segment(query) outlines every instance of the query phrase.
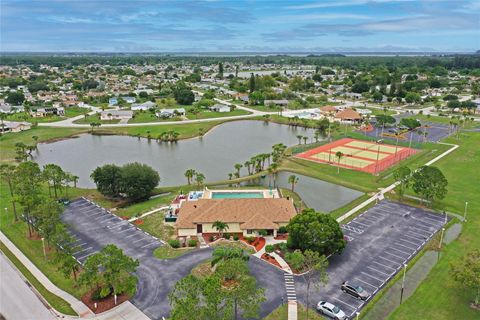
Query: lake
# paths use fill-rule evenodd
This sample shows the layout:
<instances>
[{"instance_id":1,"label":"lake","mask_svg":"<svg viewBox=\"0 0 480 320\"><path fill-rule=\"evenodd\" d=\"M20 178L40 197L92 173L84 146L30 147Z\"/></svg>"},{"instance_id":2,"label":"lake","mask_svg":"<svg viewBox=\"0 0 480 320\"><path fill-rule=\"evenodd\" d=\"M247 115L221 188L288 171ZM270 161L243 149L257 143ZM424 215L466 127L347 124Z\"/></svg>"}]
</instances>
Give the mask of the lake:
<instances>
[{"instance_id":1,"label":"lake","mask_svg":"<svg viewBox=\"0 0 480 320\"><path fill-rule=\"evenodd\" d=\"M58 164L65 170L79 176L78 187L95 188L94 182L89 178L92 171L98 166L110 163L120 165L132 162L138 162L148 164L158 171L161 178L160 186L172 186L186 184L185 171L190 168L202 173L206 176L206 181L228 180L228 173L234 173L234 163L243 163L256 154L270 152L273 144L282 143L290 147L298 143L297 135L308 136L310 141L314 133L311 129L298 128L272 123L267 124L262 121L243 120L225 123L217 126L211 130L202 138L194 138L180 141L176 143L156 142L158 141L125 136L106 136L85 134L78 137L51 143L43 143L38 145L38 152L34 154L34 160L42 165L50 163ZM242 175L246 173L246 169L242 169Z\"/></svg>"}]
</instances>

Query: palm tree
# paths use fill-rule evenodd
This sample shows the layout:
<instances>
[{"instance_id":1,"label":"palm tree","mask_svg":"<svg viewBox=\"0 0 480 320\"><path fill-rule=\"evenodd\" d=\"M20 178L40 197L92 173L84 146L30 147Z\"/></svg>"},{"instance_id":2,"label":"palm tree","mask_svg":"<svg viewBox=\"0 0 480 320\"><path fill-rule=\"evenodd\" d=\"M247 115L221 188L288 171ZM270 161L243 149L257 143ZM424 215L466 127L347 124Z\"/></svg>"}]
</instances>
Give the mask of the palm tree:
<instances>
[{"instance_id":1,"label":"palm tree","mask_svg":"<svg viewBox=\"0 0 480 320\"><path fill-rule=\"evenodd\" d=\"M198 173L198 171L195 175L195 180L198 186L200 187L203 183L205 179L205 175L201 173Z\"/></svg>"},{"instance_id":2,"label":"palm tree","mask_svg":"<svg viewBox=\"0 0 480 320\"><path fill-rule=\"evenodd\" d=\"M75 188L77 187L77 183L79 179L79 177L75 175L72 176L72 181L74 184L74 188Z\"/></svg>"},{"instance_id":3,"label":"palm tree","mask_svg":"<svg viewBox=\"0 0 480 320\"><path fill-rule=\"evenodd\" d=\"M2 112L1 114L0 112L0 118L2 130L2 133L4 133L4 121L7 117L7 114Z\"/></svg>"},{"instance_id":4,"label":"palm tree","mask_svg":"<svg viewBox=\"0 0 480 320\"><path fill-rule=\"evenodd\" d=\"M306 136L304 136L303 139L304 140L304 144L307 144L308 137Z\"/></svg>"},{"instance_id":5,"label":"palm tree","mask_svg":"<svg viewBox=\"0 0 480 320\"><path fill-rule=\"evenodd\" d=\"M251 175L251 161L247 160L246 162L245 160L244 167L248 168L247 169L248 173L248 175Z\"/></svg>"},{"instance_id":6,"label":"palm tree","mask_svg":"<svg viewBox=\"0 0 480 320\"><path fill-rule=\"evenodd\" d=\"M188 185L190 185L192 180L196 173L197 172L193 169L189 169L185 171L184 175L187 179Z\"/></svg>"},{"instance_id":7,"label":"palm tree","mask_svg":"<svg viewBox=\"0 0 480 320\"><path fill-rule=\"evenodd\" d=\"M15 168L17 168L13 165L7 164L1 164L0 167L0 178L5 182L6 182L9 188L10 194L14 215L14 222L18 221L17 213L16 208L16 203L15 199L16 199L14 192L14 184Z\"/></svg>"},{"instance_id":8,"label":"palm tree","mask_svg":"<svg viewBox=\"0 0 480 320\"><path fill-rule=\"evenodd\" d=\"M223 232L229 228L228 224L219 220L216 220L212 225L212 227L216 229L219 233L221 238L222 237L223 239Z\"/></svg>"},{"instance_id":9,"label":"palm tree","mask_svg":"<svg viewBox=\"0 0 480 320\"><path fill-rule=\"evenodd\" d=\"M204 128L199 128L198 131L199 137L202 137L204 134Z\"/></svg>"},{"instance_id":10,"label":"palm tree","mask_svg":"<svg viewBox=\"0 0 480 320\"><path fill-rule=\"evenodd\" d=\"M34 135L33 137L32 135L32 139L34 140L35 145L35 149L38 150L38 144L37 142L39 138L38 136Z\"/></svg>"},{"instance_id":11,"label":"palm tree","mask_svg":"<svg viewBox=\"0 0 480 320\"><path fill-rule=\"evenodd\" d=\"M269 166L268 171L273 177L274 179L274 189L276 186L276 178L278 170L278 165L277 163L273 163Z\"/></svg>"},{"instance_id":12,"label":"palm tree","mask_svg":"<svg viewBox=\"0 0 480 320\"><path fill-rule=\"evenodd\" d=\"M246 261L248 261L250 256L249 256L248 252L238 247L233 247L219 246L214 248L214 250L212 254L212 259L211 263L212 267L219 263L221 261L229 260L230 259L237 258Z\"/></svg>"},{"instance_id":13,"label":"palm tree","mask_svg":"<svg viewBox=\"0 0 480 320\"><path fill-rule=\"evenodd\" d=\"M232 180L233 176L233 174L232 173L228 173L229 180Z\"/></svg>"},{"instance_id":14,"label":"palm tree","mask_svg":"<svg viewBox=\"0 0 480 320\"><path fill-rule=\"evenodd\" d=\"M301 142L301 141L303 137L302 135L298 135L296 136L299 142L298 143L300 146Z\"/></svg>"},{"instance_id":15,"label":"palm tree","mask_svg":"<svg viewBox=\"0 0 480 320\"><path fill-rule=\"evenodd\" d=\"M244 165L238 163L234 165L234 167L236 171L236 176L239 177L240 177L240 170L243 166Z\"/></svg>"},{"instance_id":16,"label":"palm tree","mask_svg":"<svg viewBox=\"0 0 480 320\"><path fill-rule=\"evenodd\" d=\"M342 152L338 151L337 151L335 155L336 155L338 164L337 169L337 174L339 174L340 162L341 158L345 155Z\"/></svg>"},{"instance_id":17,"label":"palm tree","mask_svg":"<svg viewBox=\"0 0 480 320\"><path fill-rule=\"evenodd\" d=\"M288 179L288 183L292 184L291 185L291 191L294 192L294 188L295 184L297 184L299 180L299 178L295 175L290 175Z\"/></svg>"},{"instance_id":18,"label":"palm tree","mask_svg":"<svg viewBox=\"0 0 480 320\"><path fill-rule=\"evenodd\" d=\"M150 142L151 138L151 131L149 130L146 131L147 135L147 138Z\"/></svg>"}]
</instances>

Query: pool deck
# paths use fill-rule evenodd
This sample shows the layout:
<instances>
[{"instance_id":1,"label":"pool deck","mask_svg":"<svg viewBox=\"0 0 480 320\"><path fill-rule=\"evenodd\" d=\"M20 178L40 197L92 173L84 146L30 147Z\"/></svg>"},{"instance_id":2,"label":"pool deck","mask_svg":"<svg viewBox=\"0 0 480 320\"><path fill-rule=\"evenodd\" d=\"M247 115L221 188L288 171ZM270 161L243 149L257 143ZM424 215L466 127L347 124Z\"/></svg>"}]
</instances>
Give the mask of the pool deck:
<instances>
[{"instance_id":1,"label":"pool deck","mask_svg":"<svg viewBox=\"0 0 480 320\"><path fill-rule=\"evenodd\" d=\"M202 199L212 199L212 194L215 193L236 193L234 194L243 193L261 193L263 194L263 198L281 198L281 197L277 189L244 189L216 190L210 190L207 188L205 188Z\"/></svg>"}]
</instances>

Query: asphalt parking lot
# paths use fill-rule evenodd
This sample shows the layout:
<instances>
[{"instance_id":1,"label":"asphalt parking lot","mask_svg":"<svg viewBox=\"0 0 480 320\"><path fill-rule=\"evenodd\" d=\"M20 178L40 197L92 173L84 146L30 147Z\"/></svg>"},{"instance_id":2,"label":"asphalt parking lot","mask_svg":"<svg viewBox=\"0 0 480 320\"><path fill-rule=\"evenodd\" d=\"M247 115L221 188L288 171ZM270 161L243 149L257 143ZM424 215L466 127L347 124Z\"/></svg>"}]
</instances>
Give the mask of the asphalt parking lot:
<instances>
[{"instance_id":1,"label":"asphalt parking lot","mask_svg":"<svg viewBox=\"0 0 480 320\"><path fill-rule=\"evenodd\" d=\"M430 122L422 122L422 125L426 125L426 128L422 128L419 130L423 133L424 129L427 133L426 140L430 142L437 142L446 137L450 134L449 132L448 125L446 124ZM395 137L381 136L382 128L374 126L374 130L369 132L359 131L363 134L365 134L370 137L374 137L378 139L385 139L395 141L396 139ZM419 134L415 131L411 131L404 134L407 138L402 142L409 142L410 140L415 143L423 142L424 138L423 134ZM384 133L388 133L388 128L384 128Z\"/></svg>"},{"instance_id":2,"label":"asphalt parking lot","mask_svg":"<svg viewBox=\"0 0 480 320\"><path fill-rule=\"evenodd\" d=\"M86 199L82 198L74 201L67 207L62 216L62 220L69 226L69 231L75 240L75 244L79 249L74 255L81 264L90 256L109 244L114 244L120 248L128 255L139 260L140 264L136 272L138 277L137 292L131 301L139 309L152 319L161 319L169 316L170 310L168 295L176 283L189 274L192 268L211 257L212 248L194 250L175 259L162 260L153 257L153 250L162 245L161 241L144 232L127 221L120 218ZM285 294L284 272L255 257L250 257L249 267L259 286L265 288L266 301L262 304L260 313L263 318L280 305Z\"/></svg>"},{"instance_id":3,"label":"asphalt parking lot","mask_svg":"<svg viewBox=\"0 0 480 320\"><path fill-rule=\"evenodd\" d=\"M310 294L310 306L314 308L319 300L325 300L336 305L352 319L394 275L403 269L405 263L412 259L431 238L446 222L445 217L422 209L384 200L375 206L369 209L348 223L342 226L344 233L348 239L348 245L342 254L330 258L330 264L328 269L329 277L328 285L317 290L313 289ZM343 281L347 281L361 286L372 295L367 301L361 301L341 291L340 287ZM306 286L301 277L295 276L297 299L305 304Z\"/></svg>"},{"instance_id":4,"label":"asphalt parking lot","mask_svg":"<svg viewBox=\"0 0 480 320\"><path fill-rule=\"evenodd\" d=\"M143 257L151 255L154 249L162 245L162 242L156 238L146 233L129 222L124 220L84 198L80 198L72 202L65 210L62 216L62 221L69 226L69 231L74 239L73 245L78 248L75 253L74 256L82 265L88 257L99 251L108 244L114 244L123 250L125 254L137 259Z\"/></svg>"}]
</instances>

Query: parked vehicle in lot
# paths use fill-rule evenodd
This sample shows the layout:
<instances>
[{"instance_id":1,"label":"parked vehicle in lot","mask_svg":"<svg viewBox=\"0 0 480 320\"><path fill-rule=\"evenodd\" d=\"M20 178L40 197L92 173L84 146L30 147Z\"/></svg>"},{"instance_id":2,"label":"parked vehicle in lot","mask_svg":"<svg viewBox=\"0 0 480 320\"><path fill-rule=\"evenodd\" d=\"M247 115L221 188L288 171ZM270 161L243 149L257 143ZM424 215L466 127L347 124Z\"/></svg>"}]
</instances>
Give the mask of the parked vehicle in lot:
<instances>
[{"instance_id":1,"label":"parked vehicle in lot","mask_svg":"<svg viewBox=\"0 0 480 320\"><path fill-rule=\"evenodd\" d=\"M321 313L322 314L337 320L346 320L347 318L344 312L337 306L325 301L320 301L317 305L317 311Z\"/></svg>"},{"instance_id":2,"label":"parked vehicle in lot","mask_svg":"<svg viewBox=\"0 0 480 320\"><path fill-rule=\"evenodd\" d=\"M343 282L341 286L341 290L346 293L351 295L357 299L366 300L370 297L370 294L364 289L360 286L347 281Z\"/></svg>"}]
</instances>

